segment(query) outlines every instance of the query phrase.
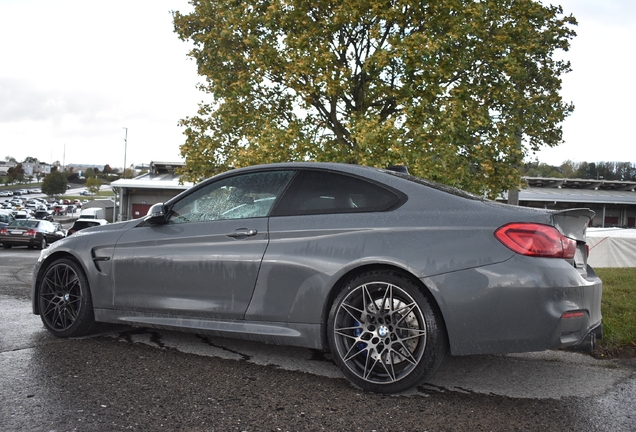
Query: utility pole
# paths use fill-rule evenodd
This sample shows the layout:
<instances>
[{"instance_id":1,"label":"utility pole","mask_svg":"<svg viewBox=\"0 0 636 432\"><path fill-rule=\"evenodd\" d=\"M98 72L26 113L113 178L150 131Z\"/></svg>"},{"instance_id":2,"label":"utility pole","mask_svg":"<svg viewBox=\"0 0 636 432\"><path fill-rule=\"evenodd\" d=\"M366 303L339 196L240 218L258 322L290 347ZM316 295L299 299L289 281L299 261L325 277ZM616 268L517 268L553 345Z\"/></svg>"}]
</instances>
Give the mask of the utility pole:
<instances>
[{"instance_id":1,"label":"utility pole","mask_svg":"<svg viewBox=\"0 0 636 432\"><path fill-rule=\"evenodd\" d=\"M125 145L124 159L123 174L123 178L126 178L126 163L127 145L127 132L128 128L126 127L124 127L125 131L125 139L124 137Z\"/></svg>"}]
</instances>

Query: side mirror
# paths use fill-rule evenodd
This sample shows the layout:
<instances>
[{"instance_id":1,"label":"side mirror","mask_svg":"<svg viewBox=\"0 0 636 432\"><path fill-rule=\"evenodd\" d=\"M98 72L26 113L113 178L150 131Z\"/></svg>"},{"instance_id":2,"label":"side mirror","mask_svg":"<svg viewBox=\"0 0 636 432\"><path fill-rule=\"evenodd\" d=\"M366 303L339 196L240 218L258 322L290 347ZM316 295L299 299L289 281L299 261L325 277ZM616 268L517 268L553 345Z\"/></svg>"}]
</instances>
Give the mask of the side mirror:
<instances>
[{"instance_id":1,"label":"side mirror","mask_svg":"<svg viewBox=\"0 0 636 432\"><path fill-rule=\"evenodd\" d=\"M151 206L148 211L147 215L145 218L145 222L152 224L161 224L165 223L165 208L163 203L158 203Z\"/></svg>"}]
</instances>

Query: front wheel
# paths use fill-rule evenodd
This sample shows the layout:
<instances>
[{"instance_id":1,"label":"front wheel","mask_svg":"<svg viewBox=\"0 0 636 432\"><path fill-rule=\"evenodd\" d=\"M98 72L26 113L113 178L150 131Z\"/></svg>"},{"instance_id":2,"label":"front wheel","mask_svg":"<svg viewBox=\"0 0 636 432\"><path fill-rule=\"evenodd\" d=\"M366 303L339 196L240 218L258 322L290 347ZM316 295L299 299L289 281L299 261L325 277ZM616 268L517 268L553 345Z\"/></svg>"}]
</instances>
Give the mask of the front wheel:
<instances>
[{"instance_id":1,"label":"front wheel","mask_svg":"<svg viewBox=\"0 0 636 432\"><path fill-rule=\"evenodd\" d=\"M331 309L328 324L328 335L330 347L336 363L347 378L356 385L366 390L382 393L393 393L406 390L421 383L434 374L445 356L448 345L442 317L432 302L413 281L398 273L391 271L375 271L360 275L348 283L345 288L337 297Z\"/></svg>"},{"instance_id":2,"label":"front wheel","mask_svg":"<svg viewBox=\"0 0 636 432\"><path fill-rule=\"evenodd\" d=\"M40 315L44 325L51 333L58 337L75 337L84 335L90 332L95 325L92 301L88 281L81 267L76 262L69 259L60 259L51 263L46 269L38 287L38 298Z\"/></svg>"}]
</instances>

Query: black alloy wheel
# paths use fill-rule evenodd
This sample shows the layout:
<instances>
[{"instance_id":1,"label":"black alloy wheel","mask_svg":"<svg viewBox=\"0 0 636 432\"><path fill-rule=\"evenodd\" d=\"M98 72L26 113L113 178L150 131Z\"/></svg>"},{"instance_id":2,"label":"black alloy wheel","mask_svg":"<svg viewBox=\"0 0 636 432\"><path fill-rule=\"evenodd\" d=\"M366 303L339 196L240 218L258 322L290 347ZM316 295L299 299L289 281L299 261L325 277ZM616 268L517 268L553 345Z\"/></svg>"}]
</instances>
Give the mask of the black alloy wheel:
<instances>
[{"instance_id":1,"label":"black alloy wheel","mask_svg":"<svg viewBox=\"0 0 636 432\"><path fill-rule=\"evenodd\" d=\"M46 328L57 337L75 337L84 335L91 331L95 324L92 302L88 281L82 269L75 261L66 258L52 262L46 269L38 287L38 299L41 318Z\"/></svg>"},{"instance_id":2,"label":"black alloy wheel","mask_svg":"<svg viewBox=\"0 0 636 432\"><path fill-rule=\"evenodd\" d=\"M338 296L331 309L328 325L328 333L330 348L341 371L356 385L366 390L382 393L393 393L403 391L420 384L435 373L446 353L448 344L442 317L434 303L422 292L422 288L406 277L393 271L376 271L364 274L352 280Z\"/></svg>"}]
</instances>

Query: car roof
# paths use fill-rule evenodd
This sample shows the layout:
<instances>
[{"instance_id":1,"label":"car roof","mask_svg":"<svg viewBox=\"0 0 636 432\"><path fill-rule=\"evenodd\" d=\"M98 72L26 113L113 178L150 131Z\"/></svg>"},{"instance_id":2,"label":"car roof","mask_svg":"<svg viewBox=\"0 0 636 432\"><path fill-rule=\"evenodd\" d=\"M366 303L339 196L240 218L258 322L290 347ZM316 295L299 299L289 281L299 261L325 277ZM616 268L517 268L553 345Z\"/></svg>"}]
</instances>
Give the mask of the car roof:
<instances>
[{"instance_id":1,"label":"car roof","mask_svg":"<svg viewBox=\"0 0 636 432\"><path fill-rule=\"evenodd\" d=\"M471 200L486 201L485 197L478 196L457 188L426 179L399 172L394 169L385 169L354 164L327 162L282 162L280 163L264 164L238 168L226 171L204 180L193 187L196 188L204 184L224 177L229 176L256 171L285 169L290 170L321 170L332 171L362 177L379 182L388 186L392 186L401 189L395 182L406 181L411 185L417 184L421 186L428 187L444 193ZM179 199L181 194L167 201L168 204ZM188 193L187 190L182 193Z\"/></svg>"}]
</instances>

